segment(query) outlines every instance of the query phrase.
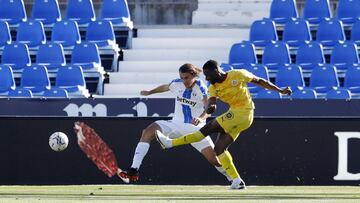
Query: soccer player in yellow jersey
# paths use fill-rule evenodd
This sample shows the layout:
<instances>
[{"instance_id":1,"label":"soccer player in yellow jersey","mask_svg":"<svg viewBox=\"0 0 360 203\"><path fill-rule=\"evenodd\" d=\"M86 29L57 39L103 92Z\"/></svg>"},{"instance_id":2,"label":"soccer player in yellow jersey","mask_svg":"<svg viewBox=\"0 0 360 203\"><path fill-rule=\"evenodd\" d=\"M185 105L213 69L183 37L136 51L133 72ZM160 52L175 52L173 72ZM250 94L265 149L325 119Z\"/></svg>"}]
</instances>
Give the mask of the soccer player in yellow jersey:
<instances>
[{"instance_id":1,"label":"soccer player in yellow jersey","mask_svg":"<svg viewBox=\"0 0 360 203\"><path fill-rule=\"evenodd\" d=\"M253 121L254 113L254 104L246 84L250 82L265 88L279 92L282 94L291 95L292 91L289 87L281 89L272 83L262 78L256 76L244 69L228 71L227 73L222 71L217 62L213 60L208 60L203 67L203 71L206 78L211 84L209 88L209 95L208 104L205 111L209 114L213 113L216 109L216 102L218 98L230 106L229 110L211 121L204 126L198 131L179 137L175 139L171 139L165 136L160 132L156 130L156 138L163 148L169 148L199 141L203 139L208 135L215 133L219 133L220 134L215 144L215 152L222 166L225 170L232 180L231 189L245 189L245 184L238 173L236 168L232 160L232 157L228 150L228 148L236 139L240 133L250 127Z\"/></svg>"}]
</instances>

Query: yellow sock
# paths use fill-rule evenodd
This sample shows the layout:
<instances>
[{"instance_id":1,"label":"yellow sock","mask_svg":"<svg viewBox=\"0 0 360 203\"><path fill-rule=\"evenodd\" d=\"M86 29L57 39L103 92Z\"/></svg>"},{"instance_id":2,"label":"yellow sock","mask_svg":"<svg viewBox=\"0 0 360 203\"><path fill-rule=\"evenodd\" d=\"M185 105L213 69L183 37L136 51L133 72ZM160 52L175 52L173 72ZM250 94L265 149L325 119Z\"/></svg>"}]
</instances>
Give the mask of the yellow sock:
<instances>
[{"instance_id":1,"label":"yellow sock","mask_svg":"<svg viewBox=\"0 0 360 203\"><path fill-rule=\"evenodd\" d=\"M222 154L218 155L219 160L222 165L222 167L231 178L232 180L236 178L240 177L234 164L233 163L232 157L230 153L228 151L224 151Z\"/></svg>"},{"instance_id":2,"label":"yellow sock","mask_svg":"<svg viewBox=\"0 0 360 203\"><path fill-rule=\"evenodd\" d=\"M172 140L172 146L177 146L191 143L200 141L201 140L206 137L199 131L198 131L191 133Z\"/></svg>"}]
</instances>

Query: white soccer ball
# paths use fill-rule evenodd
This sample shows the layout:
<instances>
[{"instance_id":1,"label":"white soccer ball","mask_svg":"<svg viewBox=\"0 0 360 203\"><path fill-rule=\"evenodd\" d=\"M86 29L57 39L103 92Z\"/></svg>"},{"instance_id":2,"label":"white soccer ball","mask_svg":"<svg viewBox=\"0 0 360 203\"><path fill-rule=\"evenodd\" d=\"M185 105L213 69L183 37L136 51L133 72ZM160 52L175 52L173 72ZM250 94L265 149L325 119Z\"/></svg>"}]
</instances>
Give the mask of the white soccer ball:
<instances>
[{"instance_id":1,"label":"white soccer ball","mask_svg":"<svg viewBox=\"0 0 360 203\"><path fill-rule=\"evenodd\" d=\"M67 148L68 144L68 139L67 135L62 132L54 132L49 138L49 146L50 146L52 150L57 151L61 151Z\"/></svg>"}]
</instances>

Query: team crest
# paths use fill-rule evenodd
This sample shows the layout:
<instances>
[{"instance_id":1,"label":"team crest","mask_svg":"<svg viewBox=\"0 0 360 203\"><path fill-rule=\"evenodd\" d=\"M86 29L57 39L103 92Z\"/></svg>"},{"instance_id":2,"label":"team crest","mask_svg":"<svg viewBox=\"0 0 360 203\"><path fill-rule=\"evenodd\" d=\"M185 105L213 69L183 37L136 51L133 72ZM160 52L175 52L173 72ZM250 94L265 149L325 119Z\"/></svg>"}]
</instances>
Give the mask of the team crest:
<instances>
[{"instance_id":1,"label":"team crest","mask_svg":"<svg viewBox=\"0 0 360 203\"><path fill-rule=\"evenodd\" d=\"M232 80L231 82L232 86L237 86L238 85L238 81L236 80Z\"/></svg>"},{"instance_id":2,"label":"team crest","mask_svg":"<svg viewBox=\"0 0 360 203\"><path fill-rule=\"evenodd\" d=\"M229 112L225 114L225 118L228 120L232 120L234 118L234 114L231 112Z\"/></svg>"}]
</instances>

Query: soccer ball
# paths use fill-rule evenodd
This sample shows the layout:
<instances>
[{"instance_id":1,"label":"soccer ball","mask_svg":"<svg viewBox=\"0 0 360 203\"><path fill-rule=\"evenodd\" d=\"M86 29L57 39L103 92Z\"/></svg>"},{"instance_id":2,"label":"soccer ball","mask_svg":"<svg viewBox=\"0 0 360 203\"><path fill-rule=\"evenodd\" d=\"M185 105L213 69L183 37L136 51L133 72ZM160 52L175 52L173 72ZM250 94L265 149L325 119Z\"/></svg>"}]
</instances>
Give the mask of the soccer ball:
<instances>
[{"instance_id":1,"label":"soccer ball","mask_svg":"<svg viewBox=\"0 0 360 203\"><path fill-rule=\"evenodd\" d=\"M52 150L57 151L61 151L67 148L68 144L68 137L62 132L54 132L49 138L49 146L50 146Z\"/></svg>"}]
</instances>

